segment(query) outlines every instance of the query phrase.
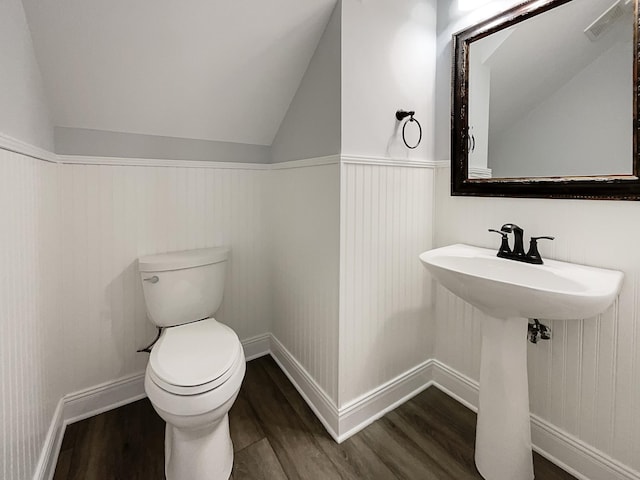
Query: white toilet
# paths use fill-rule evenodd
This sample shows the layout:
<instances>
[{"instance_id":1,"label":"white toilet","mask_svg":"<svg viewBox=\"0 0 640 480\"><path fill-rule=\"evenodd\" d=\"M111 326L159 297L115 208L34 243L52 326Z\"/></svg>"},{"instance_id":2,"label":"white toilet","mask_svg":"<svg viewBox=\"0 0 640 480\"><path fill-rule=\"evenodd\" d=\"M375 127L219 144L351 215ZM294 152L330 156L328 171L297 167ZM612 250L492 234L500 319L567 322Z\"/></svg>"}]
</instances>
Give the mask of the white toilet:
<instances>
[{"instance_id":1,"label":"white toilet","mask_svg":"<svg viewBox=\"0 0 640 480\"><path fill-rule=\"evenodd\" d=\"M222 302L228 248L218 247L146 256L139 259L139 266L148 316L153 323L163 329L158 341L153 345L145 377L145 390L155 410L166 422L165 451L165 471L167 480L228 480L233 464L233 449L229 431L228 413L238 394L245 372L245 359L242 346L234 331L212 318Z\"/></svg>"}]
</instances>

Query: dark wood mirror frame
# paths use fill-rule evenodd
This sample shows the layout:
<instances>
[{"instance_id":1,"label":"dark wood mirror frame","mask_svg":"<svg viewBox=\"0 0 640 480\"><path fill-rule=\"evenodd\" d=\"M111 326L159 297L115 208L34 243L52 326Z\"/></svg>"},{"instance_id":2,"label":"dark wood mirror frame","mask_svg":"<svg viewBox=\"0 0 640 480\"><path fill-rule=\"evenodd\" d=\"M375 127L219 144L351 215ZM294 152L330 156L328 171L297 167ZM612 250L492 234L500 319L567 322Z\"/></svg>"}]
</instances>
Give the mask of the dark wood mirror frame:
<instances>
[{"instance_id":1,"label":"dark wood mirror frame","mask_svg":"<svg viewBox=\"0 0 640 480\"><path fill-rule=\"evenodd\" d=\"M471 43L510 26L574 0L531 0L453 35L452 42L453 63L452 94L452 122L451 139L452 143L451 190L452 195L461 196L479 196L590 199L627 200L640 200L640 153L638 149L638 96L640 80L638 76L640 24L638 13L638 0L634 0L633 115L633 144L632 175L569 177L504 178L497 179L468 178L468 88L469 48Z\"/></svg>"}]
</instances>

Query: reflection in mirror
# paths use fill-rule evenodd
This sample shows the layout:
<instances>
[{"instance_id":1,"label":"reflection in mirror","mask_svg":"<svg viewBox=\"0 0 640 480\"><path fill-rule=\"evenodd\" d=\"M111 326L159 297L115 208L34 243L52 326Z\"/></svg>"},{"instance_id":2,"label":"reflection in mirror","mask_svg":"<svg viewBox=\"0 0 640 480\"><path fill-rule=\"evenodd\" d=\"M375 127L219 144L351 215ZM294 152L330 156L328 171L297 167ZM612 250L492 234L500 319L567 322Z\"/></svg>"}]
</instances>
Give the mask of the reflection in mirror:
<instances>
[{"instance_id":1,"label":"reflection in mirror","mask_svg":"<svg viewBox=\"0 0 640 480\"><path fill-rule=\"evenodd\" d=\"M469 57L469 176L498 178L603 175L632 174L633 10L632 0L620 0L612 5L612 0L581 0L571 2L494 33L470 44Z\"/></svg>"},{"instance_id":2,"label":"reflection in mirror","mask_svg":"<svg viewBox=\"0 0 640 480\"><path fill-rule=\"evenodd\" d=\"M452 195L466 195L583 198L640 199L637 122L638 63L638 0L531 0L453 35L454 70L452 116Z\"/></svg>"}]
</instances>

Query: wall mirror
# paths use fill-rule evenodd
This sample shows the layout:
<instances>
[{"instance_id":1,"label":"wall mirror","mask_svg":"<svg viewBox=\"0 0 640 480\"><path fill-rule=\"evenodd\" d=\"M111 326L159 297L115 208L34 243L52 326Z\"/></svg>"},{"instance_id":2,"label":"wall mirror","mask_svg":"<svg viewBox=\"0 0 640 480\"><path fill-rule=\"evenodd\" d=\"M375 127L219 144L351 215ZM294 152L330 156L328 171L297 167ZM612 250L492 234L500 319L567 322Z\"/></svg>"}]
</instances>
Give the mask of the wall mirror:
<instances>
[{"instance_id":1,"label":"wall mirror","mask_svg":"<svg viewBox=\"0 0 640 480\"><path fill-rule=\"evenodd\" d=\"M531 0L453 35L452 146L452 195L613 199L640 200L640 167L637 134L638 106L638 0Z\"/></svg>"}]
</instances>

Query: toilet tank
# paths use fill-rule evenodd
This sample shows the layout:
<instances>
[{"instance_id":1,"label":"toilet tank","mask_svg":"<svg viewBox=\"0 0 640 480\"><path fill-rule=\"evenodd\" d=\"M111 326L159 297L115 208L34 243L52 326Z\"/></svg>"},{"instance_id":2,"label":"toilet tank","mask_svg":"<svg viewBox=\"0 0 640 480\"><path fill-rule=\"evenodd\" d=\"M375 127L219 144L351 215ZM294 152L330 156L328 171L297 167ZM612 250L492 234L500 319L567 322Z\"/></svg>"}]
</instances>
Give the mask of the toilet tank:
<instances>
[{"instance_id":1,"label":"toilet tank","mask_svg":"<svg viewBox=\"0 0 640 480\"><path fill-rule=\"evenodd\" d=\"M212 316L219 309L223 296L226 265L229 254L229 247L215 247L193 250L172 252L141 257L138 261L138 268L140 273L148 317L156 326L163 327L181 325Z\"/></svg>"}]
</instances>

